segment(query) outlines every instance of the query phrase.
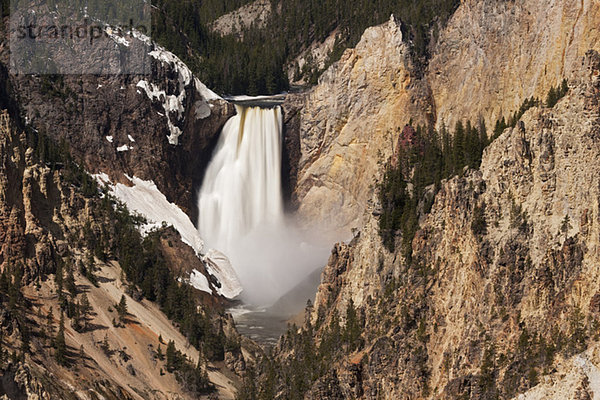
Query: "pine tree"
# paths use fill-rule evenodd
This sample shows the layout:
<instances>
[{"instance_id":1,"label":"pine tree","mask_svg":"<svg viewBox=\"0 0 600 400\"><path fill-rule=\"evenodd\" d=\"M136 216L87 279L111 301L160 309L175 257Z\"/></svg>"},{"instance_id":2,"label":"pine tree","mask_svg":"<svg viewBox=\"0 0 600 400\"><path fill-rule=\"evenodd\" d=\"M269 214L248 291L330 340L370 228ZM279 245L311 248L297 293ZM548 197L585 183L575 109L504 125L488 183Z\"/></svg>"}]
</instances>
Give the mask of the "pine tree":
<instances>
[{"instance_id":1,"label":"pine tree","mask_svg":"<svg viewBox=\"0 0 600 400\"><path fill-rule=\"evenodd\" d=\"M347 305L346 314L346 324L342 336L343 339L348 346L349 351L354 351L359 346L359 342L361 331L358 318L354 304L352 299L350 299Z\"/></svg>"},{"instance_id":2,"label":"pine tree","mask_svg":"<svg viewBox=\"0 0 600 400\"><path fill-rule=\"evenodd\" d=\"M565 241L568 237L568 233L572 227L570 221L570 217L567 213L561 223L560 230L565 236Z\"/></svg>"},{"instance_id":3,"label":"pine tree","mask_svg":"<svg viewBox=\"0 0 600 400\"><path fill-rule=\"evenodd\" d=\"M157 350L157 358L161 361L163 361L165 357L162 350L160 343Z\"/></svg>"},{"instance_id":4,"label":"pine tree","mask_svg":"<svg viewBox=\"0 0 600 400\"><path fill-rule=\"evenodd\" d=\"M65 287L72 297L75 297L77 294L77 287L75 283L75 281L72 269L69 264L69 266L67 266L67 272L65 280Z\"/></svg>"},{"instance_id":5,"label":"pine tree","mask_svg":"<svg viewBox=\"0 0 600 400\"><path fill-rule=\"evenodd\" d=\"M166 368L168 372L173 372L175 369L177 365L177 357L175 345L173 341L172 340L168 343L166 351Z\"/></svg>"},{"instance_id":6,"label":"pine tree","mask_svg":"<svg viewBox=\"0 0 600 400\"><path fill-rule=\"evenodd\" d=\"M561 84L560 93L560 97L564 97L568 91L569 89L568 87L568 83L567 79L563 79L563 80Z\"/></svg>"},{"instance_id":7,"label":"pine tree","mask_svg":"<svg viewBox=\"0 0 600 400\"><path fill-rule=\"evenodd\" d=\"M551 87L547 95L546 101L546 105L548 108L552 108L557 103L558 99L558 94L555 88Z\"/></svg>"},{"instance_id":8,"label":"pine tree","mask_svg":"<svg viewBox=\"0 0 600 400\"><path fill-rule=\"evenodd\" d=\"M115 308L118 314L120 323L123 323L128 313L126 299L124 295L122 295L122 296L119 303L115 306Z\"/></svg>"},{"instance_id":9,"label":"pine tree","mask_svg":"<svg viewBox=\"0 0 600 400\"><path fill-rule=\"evenodd\" d=\"M101 344L101 348L107 357L110 356L111 351L110 346L108 342L108 337L106 333Z\"/></svg>"},{"instance_id":10,"label":"pine tree","mask_svg":"<svg viewBox=\"0 0 600 400\"><path fill-rule=\"evenodd\" d=\"M56 272L55 277L55 282L57 287L58 301L62 308L63 302L64 304L63 281L63 262L59 261L57 264Z\"/></svg>"},{"instance_id":11,"label":"pine tree","mask_svg":"<svg viewBox=\"0 0 600 400\"><path fill-rule=\"evenodd\" d=\"M453 173L459 173L461 169L465 164L465 133L463 123L459 120L456 124L454 136L453 151Z\"/></svg>"},{"instance_id":12,"label":"pine tree","mask_svg":"<svg viewBox=\"0 0 600 400\"><path fill-rule=\"evenodd\" d=\"M88 316L91 311L91 306L88 298L86 294L84 293L83 292L80 302L80 310L81 318L83 322L83 328L87 330L87 322Z\"/></svg>"},{"instance_id":13,"label":"pine tree","mask_svg":"<svg viewBox=\"0 0 600 400\"><path fill-rule=\"evenodd\" d=\"M65 314L61 313L58 332L54 340L55 354L55 358L57 362L61 365L66 365L67 361L66 356L66 345L64 333L64 315Z\"/></svg>"},{"instance_id":14,"label":"pine tree","mask_svg":"<svg viewBox=\"0 0 600 400\"><path fill-rule=\"evenodd\" d=\"M52 337L54 332L53 323L54 322L53 309L51 306L46 317L46 333L48 338Z\"/></svg>"},{"instance_id":15,"label":"pine tree","mask_svg":"<svg viewBox=\"0 0 600 400\"><path fill-rule=\"evenodd\" d=\"M21 285L22 287L23 270L22 266L12 266L10 272L11 278L9 279L8 298L9 300L8 305L8 309L15 312L17 308L21 303L22 298Z\"/></svg>"}]
</instances>

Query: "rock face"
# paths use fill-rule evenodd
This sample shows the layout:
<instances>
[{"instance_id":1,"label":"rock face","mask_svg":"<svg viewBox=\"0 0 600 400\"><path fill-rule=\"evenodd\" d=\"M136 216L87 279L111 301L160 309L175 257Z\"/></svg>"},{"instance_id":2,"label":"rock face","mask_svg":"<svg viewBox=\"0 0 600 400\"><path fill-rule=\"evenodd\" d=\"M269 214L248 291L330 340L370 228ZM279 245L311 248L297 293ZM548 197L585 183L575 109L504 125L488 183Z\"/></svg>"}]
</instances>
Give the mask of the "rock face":
<instances>
[{"instance_id":1,"label":"rock face","mask_svg":"<svg viewBox=\"0 0 600 400\"><path fill-rule=\"evenodd\" d=\"M506 1L495 0L469 1L462 2L433 46L431 59L424 74L416 74L411 64L407 45L403 43L399 25L393 20L381 26L367 29L356 49L348 50L339 62L329 68L306 97L299 127L301 142L301 156L296 194L299 204L299 214L307 220L322 221L347 236L350 228L362 226L365 221L363 213L373 192L374 177L379 176L380 166L390 155L400 129L412 119L414 125L430 123L439 129L443 126L453 128L458 120L485 121L490 132L497 118L512 116L526 99L533 96L545 101L548 90L579 69L587 49L600 49L600 5L594 1L565 0L549 2L530 0Z\"/></svg>"},{"instance_id":2,"label":"rock face","mask_svg":"<svg viewBox=\"0 0 600 400\"><path fill-rule=\"evenodd\" d=\"M296 194L299 204L298 214L306 221L319 221L323 226L334 230L338 235L349 236L351 228L362 226L363 214L372 195L374 180L381 168L380 161L391 155L393 135L413 116L415 123L426 123L432 116L427 90L413 78L413 70L407 45L403 42L400 23L393 16L387 24L367 29L357 47L346 51L339 61L326 71L321 77L318 85L306 95L305 105L300 114L300 147L301 153Z\"/></svg>"},{"instance_id":3,"label":"rock face","mask_svg":"<svg viewBox=\"0 0 600 400\"><path fill-rule=\"evenodd\" d=\"M335 30L322 42L317 42L313 43L303 51L293 60L288 63L286 67L286 70L289 82L296 85L308 85L308 77L303 72L305 69L309 74L311 68L319 71L324 69L331 53L334 50L336 41L339 37L339 30Z\"/></svg>"},{"instance_id":4,"label":"rock face","mask_svg":"<svg viewBox=\"0 0 600 400\"><path fill-rule=\"evenodd\" d=\"M427 75L435 103L437 127L443 123L452 128L460 117L475 121L483 117L490 127L497 119L517 111L524 100L532 96L544 100L551 86L556 86L564 78L568 78L572 71L579 68L587 49L600 49L600 34L597 28L600 23L600 4L596 1L566 0L543 2L532 0L502 1L494 0L478 1L468 0L463 2L441 33L433 52Z\"/></svg>"},{"instance_id":5,"label":"rock face","mask_svg":"<svg viewBox=\"0 0 600 400\"><path fill-rule=\"evenodd\" d=\"M259 28L264 26L268 20L272 12L272 3L268 0L257 0L221 17L220 17L211 24L212 30L223 36L227 35L236 34L243 39L243 30L250 28L254 26Z\"/></svg>"},{"instance_id":6,"label":"rock face","mask_svg":"<svg viewBox=\"0 0 600 400\"><path fill-rule=\"evenodd\" d=\"M470 170L443 183L430 213L421 217L420 228L412 243L414 260L408 264L400 254L390 254L381 244L373 216L350 244L337 245L324 271L312 318L328 323L335 308L342 317L350 299L365 316L362 335L365 343L360 352L349 354L337 361L334 373L316 382L308 397L334 399L344 397L405 399L414 398L457 399L511 398L527 391L526 398L592 398L597 377L597 350L592 346L587 353L571 357L585 349L596 335L599 267L598 251L599 175L595 169L600 160L600 54L589 50L581 66L569 76L570 92L553 108L535 107L526 112L515 128L509 128L485 150L480 170ZM559 367L561 374L542 376ZM331 395L319 397L325 386Z\"/></svg>"},{"instance_id":7,"label":"rock face","mask_svg":"<svg viewBox=\"0 0 600 400\"><path fill-rule=\"evenodd\" d=\"M10 85L22 109L21 114L30 126L67 145L76 159L82 160L90 173L106 173L116 182L125 174L147 180L153 180L170 201L179 205L193 221L197 220L194 189L199 188L205 167L208 163L221 128L234 113L233 106L219 98L194 77L187 67L172 54L149 42L147 38L139 37L129 45L145 47L150 56L152 71L149 76L124 75L104 76L48 76L14 75L6 76L1 86ZM0 53L0 61L8 66L8 45Z\"/></svg>"},{"instance_id":8,"label":"rock face","mask_svg":"<svg viewBox=\"0 0 600 400\"><path fill-rule=\"evenodd\" d=\"M291 210L296 210L298 206L298 201L295 189L297 185L299 171L298 170L301 154L301 140L300 135L301 113L305 100L305 94L288 94L282 106L283 114L283 135L282 158L282 171L281 180L286 209Z\"/></svg>"}]
</instances>

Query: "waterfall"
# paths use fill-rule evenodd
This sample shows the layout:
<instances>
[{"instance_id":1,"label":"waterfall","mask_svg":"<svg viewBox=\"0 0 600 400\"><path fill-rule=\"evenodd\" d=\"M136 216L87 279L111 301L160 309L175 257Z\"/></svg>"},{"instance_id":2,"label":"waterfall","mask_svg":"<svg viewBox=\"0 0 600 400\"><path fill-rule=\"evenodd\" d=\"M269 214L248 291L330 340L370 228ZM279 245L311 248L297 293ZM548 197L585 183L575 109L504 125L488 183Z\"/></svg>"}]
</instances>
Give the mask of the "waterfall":
<instances>
[{"instance_id":1,"label":"waterfall","mask_svg":"<svg viewBox=\"0 0 600 400\"><path fill-rule=\"evenodd\" d=\"M317 268L322 267L327 259L328 246L308 244L308 240L315 240L317 235L299 231L293 220L284 216L281 186L282 114L281 107L266 109L256 107L244 107L237 105L237 114L228 121L224 127L206 172L198 198L199 217L198 228L207 245L225 254L230 260L244 288L242 297L246 302L256 305L269 305L299 283Z\"/></svg>"},{"instance_id":2,"label":"waterfall","mask_svg":"<svg viewBox=\"0 0 600 400\"><path fill-rule=\"evenodd\" d=\"M280 177L281 170L282 116L280 107L270 109L252 108L236 106L237 114L228 121L223 129L215 152L206 172L203 185L199 194L199 230L209 245L227 254L237 247L240 239L260 226L276 226L283 221L283 208Z\"/></svg>"}]
</instances>

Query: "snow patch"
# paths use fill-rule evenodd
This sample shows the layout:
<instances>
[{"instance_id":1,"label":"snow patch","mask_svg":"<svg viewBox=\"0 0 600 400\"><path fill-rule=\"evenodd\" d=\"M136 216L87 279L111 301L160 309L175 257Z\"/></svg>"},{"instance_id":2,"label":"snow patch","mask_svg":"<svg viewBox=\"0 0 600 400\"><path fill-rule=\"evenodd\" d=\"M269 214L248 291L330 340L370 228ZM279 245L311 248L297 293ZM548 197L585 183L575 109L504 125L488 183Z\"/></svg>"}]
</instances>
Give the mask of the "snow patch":
<instances>
[{"instance_id":1,"label":"snow patch","mask_svg":"<svg viewBox=\"0 0 600 400\"><path fill-rule=\"evenodd\" d=\"M134 29L131 33L133 34L134 38L135 38L141 41L146 44L146 45L151 46L153 45L152 40L146 35Z\"/></svg>"},{"instance_id":2,"label":"snow patch","mask_svg":"<svg viewBox=\"0 0 600 400\"><path fill-rule=\"evenodd\" d=\"M109 143L113 143L113 137L114 136L110 135L105 137L106 139Z\"/></svg>"},{"instance_id":3,"label":"snow patch","mask_svg":"<svg viewBox=\"0 0 600 400\"><path fill-rule=\"evenodd\" d=\"M100 174L91 175L101 184L106 184L110 185L111 182L109 176L105 173L98 173Z\"/></svg>"},{"instance_id":4,"label":"snow patch","mask_svg":"<svg viewBox=\"0 0 600 400\"><path fill-rule=\"evenodd\" d=\"M145 236L152 230L159 227L164 223L171 225L180 233L183 242L192 247L197 255L207 266L207 271L221 283L221 288L216 289L219 294L229 298L233 298L242 292L241 284L227 257L216 251L210 250L203 256L204 242L190 219L176 204L169 202L153 181L145 181L135 177L127 177L134 186L129 186L119 183L113 186L107 174L101 173L92 176L99 182L108 186L111 193L118 199L124 203L131 212L135 212L145 217L148 223L140 227L140 233ZM205 288L211 289L205 276L203 281L200 272L190 274L190 284L200 289ZM206 279L206 286L203 284ZM198 287L191 282L193 281ZM209 293L213 292L205 290Z\"/></svg>"},{"instance_id":5,"label":"snow patch","mask_svg":"<svg viewBox=\"0 0 600 400\"><path fill-rule=\"evenodd\" d=\"M181 129L175 126L171 120L170 113L176 111L178 118L182 117L184 110L183 102L185 99L185 90L181 90L179 96L170 95L168 96L164 90L160 90L158 86L153 83L150 83L144 80L140 80L136 86L145 91L147 96L153 101L155 100L161 102L167 118L167 122L170 134L167 138L170 145L178 145L178 138L182 133Z\"/></svg>"},{"instance_id":6,"label":"snow patch","mask_svg":"<svg viewBox=\"0 0 600 400\"><path fill-rule=\"evenodd\" d=\"M123 36L121 31L114 32L110 27L106 27L104 31L115 43L128 47L130 46L130 42L126 40Z\"/></svg>"},{"instance_id":7,"label":"snow patch","mask_svg":"<svg viewBox=\"0 0 600 400\"><path fill-rule=\"evenodd\" d=\"M119 152L123 152L131 150L131 147L127 145L124 145L117 147L117 151Z\"/></svg>"},{"instance_id":8,"label":"snow patch","mask_svg":"<svg viewBox=\"0 0 600 400\"><path fill-rule=\"evenodd\" d=\"M190 84L200 94L206 104L212 100L222 100L222 98L205 86L198 78L194 77L191 71L184 62L172 53L155 43L147 36L135 30L126 33L141 41L153 50L147 54L162 63L171 67L177 72L179 84L177 95L167 95L165 90L161 90L159 86L144 80L140 80L137 84L138 89L143 89L148 97L153 101L158 100L162 105L168 120L167 122L169 131L168 140L170 145L179 145L178 137L182 134L181 129L176 126L176 122L180 121L185 111L184 102L186 98L186 89ZM130 44L124 38L121 32L113 32L111 31L107 34L116 42L127 46ZM177 112L177 121L172 121L170 113ZM200 114L204 116L207 111L210 116L210 107L206 107L206 111ZM141 94L140 90L136 91Z\"/></svg>"},{"instance_id":9,"label":"snow patch","mask_svg":"<svg viewBox=\"0 0 600 400\"><path fill-rule=\"evenodd\" d=\"M242 95L228 96L224 99L231 101L244 101L267 100L277 100L282 99L283 101L287 95L287 93L279 93L281 94L271 95L262 95L254 96Z\"/></svg>"},{"instance_id":10,"label":"snow patch","mask_svg":"<svg viewBox=\"0 0 600 400\"><path fill-rule=\"evenodd\" d=\"M222 98L214 92L211 90L203 83L197 78L195 78L194 81L196 88L197 91L201 94L204 99L208 101L217 100L222 100Z\"/></svg>"},{"instance_id":11,"label":"snow patch","mask_svg":"<svg viewBox=\"0 0 600 400\"><path fill-rule=\"evenodd\" d=\"M223 284L221 288L217 288L217 292L223 296L231 299L242 293L242 288L237 275L232 266L230 261L224 254L217 250L213 249L209 249L201 260L205 262L207 270L210 274L216 276L220 282L234 282L237 284L227 286Z\"/></svg>"},{"instance_id":12,"label":"snow patch","mask_svg":"<svg viewBox=\"0 0 600 400\"><path fill-rule=\"evenodd\" d=\"M198 271L194 269L190 275L189 284L195 288L210 294L213 294L213 292L206 277Z\"/></svg>"},{"instance_id":13,"label":"snow patch","mask_svg":"<svg viewBox=\"0 0 600 400\"><path fill-rule=\"evenodd\" d=\"M128 135L128 139L132 142L135 142L135 139L130 135Z\"/></svg>"},{"instance_id":14,"label":"snow patch","mask_svg":"<svg viewBox=\"0 0 600 400\"><path fill-rule=\"evenodd\" d=\"M192 73L186 65L176 56L172 53L166 50L159 46L157 46L156 50L151 51L149 54L151 56L165 64L173 65L175 69L179 74L179 78L181 83L186 86L190 84L192 77Z\"/></svg>"}]
</instances>

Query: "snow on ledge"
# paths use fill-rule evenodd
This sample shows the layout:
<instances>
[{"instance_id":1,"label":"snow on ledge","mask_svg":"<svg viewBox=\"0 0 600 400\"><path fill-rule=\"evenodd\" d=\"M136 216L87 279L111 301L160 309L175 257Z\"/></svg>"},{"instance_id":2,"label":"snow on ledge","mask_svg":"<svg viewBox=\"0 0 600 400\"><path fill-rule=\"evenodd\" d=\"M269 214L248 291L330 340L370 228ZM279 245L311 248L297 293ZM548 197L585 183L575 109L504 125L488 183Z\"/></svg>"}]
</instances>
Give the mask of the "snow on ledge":
<instances>
[{"instance_id":1,"label":"snow on ledge","mask_svg":"<svg viewBox=\"0 0 600 400\"><path fill-rule=\"evenodd\" d=\"M157 100L161 103L165 113L170 134L171 135L167 136L170 145L178 145L179 141L178 139L182 133L181 129L175 126L171 120L170 112L177 112L178 118L182 117L184 110L185 90L181 90L179 96L175 96L173 95L167 96L166 92L155 85L144 80L140 80L136 86L141 89L143 89L151 101Z\"/></svg>"},{"instance_id":2,"label":"snow on ledge","mask_svg":"<svg viewBox=\"0 0 600 400\"><path fill-rule=\"evenodd\" d=\"M213 292L206 277L198 271L194 269L190 275L189 284L195 288L206 293L213 294Z\"/></svg>"},{"instance_id":3,"label":"snow on ledge","mask_svg":"<svg viewBox=\"0 0 600 400\"><path fill-rule=\"evenodd\" d=\"M145 181L135 177L126 176L134 186L129 186L119 183L113 186L107 174L101 173L93 176L99 182L108 186L112 195L124 203L130 211L138 213L145 217L148 223L140 227L141 234L145 236L154 228L159 228L164 222L174 227L180 234L183 242L191 246L199 258L206 264L208 272L215 277L221 284L222 288L216 288L217 292L227 298L234 298L242 292L242 287L236 274L226 256L214 250L210 250L203 256L204 243L197 230L187 215L175 204L168 201L166 197L157 187L153 181ZM196 271L190 275L190 284L200 290L211 293L207 278Z\"/></svg>"},{"instance_id":4,"label":"snow on ledge","mask_svg":"<svg viewBox=\"0 0 600 400\"><path fill-rule=\"evenodd\" d=\"M226 285L222 284L222 288L217 288L217 292L223 296L232 299L239 295L242 291L242 288L236 273L233 268L230 261L224 254L217 250L210 248L202 259L205 263L209 274L218 277L220 282L231 282L235 280L238 286Z\"/></svg>"}]
</instances>

